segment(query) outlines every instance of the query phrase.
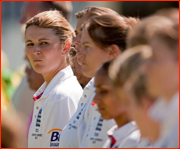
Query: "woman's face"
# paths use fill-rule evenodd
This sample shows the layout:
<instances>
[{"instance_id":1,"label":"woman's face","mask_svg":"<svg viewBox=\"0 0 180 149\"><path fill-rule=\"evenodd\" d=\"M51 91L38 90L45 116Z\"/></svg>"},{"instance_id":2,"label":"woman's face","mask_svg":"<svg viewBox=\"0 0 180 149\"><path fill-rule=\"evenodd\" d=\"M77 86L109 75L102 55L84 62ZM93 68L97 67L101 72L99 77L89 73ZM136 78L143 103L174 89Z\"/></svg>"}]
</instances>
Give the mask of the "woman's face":
<instances>
[{"instance_id":1,"label":"woman's face","mask_svg":"<svg viewBox=\"0 0 180 149\"><path fill-rule=\"evenodd\" d=\"M96 45L90 37L86 29L83 29L81 40L81 48L78 54L78 63L81 64L83 74L88 77L94 77L95 74L99 67L105 62L109 61L110 59L110 58L109 54L105 51L101 49L97 46Z\"/></svg>"},{"instance_id":2,"label":"woman's face","mask_svg":"<svg viewBox=\"0 0 180 149\"><path fill-rule=\"evenodd\" d=\"M34 70L38 73L43 74L50 73L57 70L61 64L65 59L65 56L62 51L63 47L63 46L60 42L59 38L58 37L52 29L48 28L42 28L35 26L29 26L26 32L25 39L25 45L26 43L25 49L26 55L27 55Z\"/></svg>"},{"instance_id":3,"label":"woman's face","mask_svg":"<svg viewBox=\"0 0 180 149\"><path fill-rule=\"evenodd\" d=\"M130 119L136 122L137 125L141 133L141 137L150 138L151 140L155 140L151 137L156 138L159 134L159 123L156 122L150 118L149 118L148 114L148 110L151 106L154 103L148 97L144 96L140 99L138 100L141 102L138 102L136 98L133 94L130 88L126 86L125 88L124 86L124 92L126 93L128 102L128 107L127 114L129 118Z\"/></svg>"},{"instance_id":4,"label":"woman's face","mask_svg":"<svg viewBox=\"0 0 180 149\"><path fill-rule=\"evenodd\" d=\"M96 94L93 101L94 102L98 105L98 110L101 114L104 120L105 119L110 119L114 118L115 119L120 116L126 111L126 107L122 104L120 100L118 100L115 94L113 89L112 88L110 81L108 79L103 73L99 72L98 72L95 77L95 85L94 85L96 89Z\"/></svg>"},{"instance_id":5,"label":"woman's face","mask_svg":"<svg viewBox=\"0 0 180 149\"><path fill-rule=\"evenodd\" d=\"M150 95L155 97L162 96L166 96L167 98L171 98L176 91L177 93L179 86L179 60L175 58L175 54L163 43L165 42L159 41L157 40L151 43L153 49L153 53L152 57L150 61L144 65L146 69L144 69L147 77L147 85L148 91Z\"/></svg>"}]
</instances>

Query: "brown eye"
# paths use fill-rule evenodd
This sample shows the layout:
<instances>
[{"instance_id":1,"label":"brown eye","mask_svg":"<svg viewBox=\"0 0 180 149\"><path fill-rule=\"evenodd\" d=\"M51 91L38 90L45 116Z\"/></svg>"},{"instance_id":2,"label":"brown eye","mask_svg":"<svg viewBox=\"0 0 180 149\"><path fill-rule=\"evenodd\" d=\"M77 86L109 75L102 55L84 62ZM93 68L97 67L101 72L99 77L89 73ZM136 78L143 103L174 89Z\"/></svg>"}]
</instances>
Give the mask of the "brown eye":
<instances>
[{"instance_id":1,"label":"brown eye","mask_svg":"<svg viewBox=\"0 0 180 149\"><path fill-rule=\"evenodd\" d=\"M41 45L48 45L48 43L46 42L41 42Z\"/></svg>"},{"instance_id":2,"label":"brown eye","mask_svg":"<svg viewBox=\"0 0 180 149\"><path fill-rule=\"evenodd\" d=\"M108 93L108 91L106 90L102 90L99 92L103 95Z\"/></svg>"},{"instance_id":3,"label":"brown eye","mask_svg":"<svg viewBox=\"0 0 180 149\"><path fill-rule=\"evenodd\" d=\"M26 46L29 47L33 46L35 44L31 43L27 43Z\"/></svg>"}]
</instances>

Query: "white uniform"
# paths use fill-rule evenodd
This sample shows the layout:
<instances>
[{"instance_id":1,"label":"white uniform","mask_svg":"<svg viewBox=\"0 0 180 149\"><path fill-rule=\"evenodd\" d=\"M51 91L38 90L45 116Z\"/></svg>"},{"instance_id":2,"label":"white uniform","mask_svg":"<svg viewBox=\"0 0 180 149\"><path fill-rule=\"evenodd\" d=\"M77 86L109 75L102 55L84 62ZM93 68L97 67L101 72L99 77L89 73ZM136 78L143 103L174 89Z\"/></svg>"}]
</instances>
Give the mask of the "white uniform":
<instances>
[{"instance_id":1,"label":"white uniform","mask_svg":"<svg viewBox=\"0 0 180 149\"><path fill-rule=\"evenodd\" d=\"M75 76L73 74L72 70L70 66L69 66L64 69L58 72L48 85L46 88L46 82L42 85L34 95L34 99L38 99L35 102L34 106L33 117L29 132L28 141L28 147L31 148L42 148L59 147L59 145L60 135L62 130L75 112L77 108L79 100L82 95L83 91Z\"/></svg>"},{"instance_id":2,"label":"white uniform","mask_svg":"<svg viewBox=\"0 0 180 149\"><path fill-rule=\"evenodd\" d=\"M116 148L137 148L138 145L140 141L140 136L141 138L140 132L137 127L135 122L131 121L133 122L130 122L117 129L117 126L115 126L106 133L110 136L112 137L108 139L105 143L103 147L104 148L111 148L109 147Z\"/></svg>"},{"instance_id":3,"label":"white uniform","mask_svg":"<svg viewBox=\"0 0 180 149\"><path fill-rule=\"evenodd\" d=\"M140 138L140 141L137 147L138 148L152 148L152 145L151 147L152 143L148 138Z\"/></svg>"},{"instance_id":4,"label":"white uniform","mask_svg":"<svg viewBox=\"0 0 180 149\"><path fill-rule=\"evenodd\" d=\"M89 108L92 114L89 118L88 120L88 124L87 124L85 133L84 133L82 141L80 147L83 148L102 148L103 144L108 140L107 131L111 129L114 126L116 126L114 119L108 120L103 120L100 113L97 110L97 105L93 106L94 105L90 105Z\"/></svg>"},{"instance_id":5,"label":"white uniform","mask_svg":"<svg viewBox=\"0 0 180 149\"><path fill-rule=\"evenodd\" d=\"M78 108L76 112L70 120L66 126L63 130L61 134L60 143L60 147L63 148L79 148L80 146L81 141L85 131L87 123L87 120L90 114L88 109L87 108L90 104L91 106L91 102L94 97L95 93L94 94L95 89L94 84L94 78L92 78L89 83L88 83L84 89L83 95L82 96L78 105Z\"/></svg>"},{"instance_id":6,"label":"white uniform","mask_svg":"<svg viewBox=\"0 0 180 149\"><path fill-rule=\"evenodd\" d=\"M176 133L179 133L177 125L179 124L179 92L177 92L174 96L167 104L165 99L159 99L159 101L155 102L155 103L151 109L150 108L149 115L154 119L160 121L162 125L161 127L160 136L158 140L153 144L153 147L161 148L162 147L167 146L171 147L171 146L168 145L168 141L170 145L171 144L179 144L179 142L180 141L175 138L173 140L172 137L168 137L172 135L176 132L176 128L178 132ZM174 142L176 139L178 142ZM174 134L177 136L178 136L178 134ZM172 140L174 143L171 143ZM180 146L176 146L177 148L178 147ZM175 146L172 146L173 147L175 147Z\"/></svg>"}]
</instances>

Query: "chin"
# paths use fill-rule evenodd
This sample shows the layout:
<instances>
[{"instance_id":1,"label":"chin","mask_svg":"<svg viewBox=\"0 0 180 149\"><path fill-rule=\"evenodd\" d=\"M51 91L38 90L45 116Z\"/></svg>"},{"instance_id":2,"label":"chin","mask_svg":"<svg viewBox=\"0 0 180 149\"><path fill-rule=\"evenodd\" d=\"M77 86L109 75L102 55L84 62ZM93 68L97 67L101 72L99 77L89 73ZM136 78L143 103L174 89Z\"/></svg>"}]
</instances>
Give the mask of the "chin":
<instances>
[{"instance_id":1,"label":"chin","mask_svg":"<svg viewBox=\"0 0 180 149\"><path fill-rule=\"evenodd\" d=\"M93 78L92 77L92 76L90 71L86 69L82 69L82 72L85 77Z\"/></svg>"},{"instance_id":2,"label":"chin","mask_svg":"<svg viewBox=\"0 0 180 149\"><path fill-rule=\"evenodd\" d=\"M108 120L113 118L107 115L101 114L101 115L104 120Z\"/></svg>"},{"instance_id":3,"label":"chin","mask_svg":"<svg viewBox=\"0 0 180 149\"><path fill-rule=\"evenodd\" d=\"M34 69L36 73L42 74L47 72L47 70L42 68L43 67L35 67Z\"/></svg>"}]
</instances>

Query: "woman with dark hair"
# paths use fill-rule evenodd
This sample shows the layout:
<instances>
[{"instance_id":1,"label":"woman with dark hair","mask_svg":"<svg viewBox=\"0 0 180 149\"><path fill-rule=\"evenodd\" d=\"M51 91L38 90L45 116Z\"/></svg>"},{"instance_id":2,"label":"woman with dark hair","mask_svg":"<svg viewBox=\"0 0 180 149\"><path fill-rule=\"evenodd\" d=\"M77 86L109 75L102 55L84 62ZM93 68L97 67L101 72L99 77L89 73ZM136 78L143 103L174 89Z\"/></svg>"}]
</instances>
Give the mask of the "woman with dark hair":
<instances>
[{"instance_id":1,"label":"woman with dark hair","mask_svg":"<svg viewBox=\"0 0 180 149\"><path fill-rule=\"evenodd\" d=\"M95 17L88 21L85 25L82 32L81 44L81 48L78 54L78 61L82 67L82 71L85 76L92 77L94 82L94 78L95 74L99 68L102 64L115 58L125 50L126 44L126 38L127 32L132 26L138 22L138 20L134 18L129 18L123 17L119 15L107 14ZM83 129L86 129L83 138L81 142L81 147L102 147L104 143L108 138L107 134L106 134L109 129L115 125L114 120L105 121L101 118L101 114L96 110L97 106L92 103L94 96L88 99L86 103L86 107L84 117L84 123L88 125Z\"/></svg>"}]
</instances>

